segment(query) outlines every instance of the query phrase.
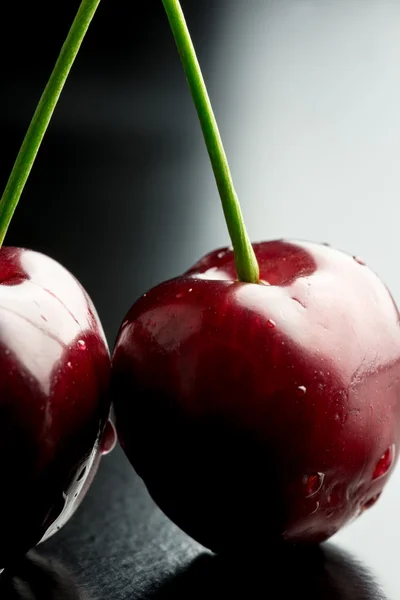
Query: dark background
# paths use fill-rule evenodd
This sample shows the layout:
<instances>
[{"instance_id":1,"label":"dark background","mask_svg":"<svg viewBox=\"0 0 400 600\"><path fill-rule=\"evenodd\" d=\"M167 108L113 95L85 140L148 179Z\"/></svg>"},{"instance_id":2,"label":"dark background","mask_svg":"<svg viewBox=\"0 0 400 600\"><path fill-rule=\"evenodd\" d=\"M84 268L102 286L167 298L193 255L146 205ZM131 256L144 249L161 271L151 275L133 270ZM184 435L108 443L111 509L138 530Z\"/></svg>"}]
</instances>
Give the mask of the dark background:
<instances>
[{"instance_id":1,"label":"dark background","mask_svg":"<svg viewBox=\"0 0 400 600\"><path fill-rule=\"evenodd\" d=\"M395 238L400 148L387 140L400 139L399 85L400 45L396 42L400 19L399 4L384 2L297 1L187 0L182 2L217 112L253 239L286 235L330 241L356 254L363 254L389 278L392 268L387 262ZM160 1L103 0L70 76L8 234L7 244L28 247L51 255L75 274L93 298L112 348L120 322L133 301L153 285L186 269L203 253L228 241L200 130ZM3 585L2 597L60 600L67 598L115 599L170 598L255 598L304 596L331 600L393 598L400 589L394 566L398 527L395 515L397 477L386 502L323 549L304 555L251 557L251 549L237 548L231 560L216 559L172 525L154 505L119 449L106 458L82 508L61 533L29 555ZM78 6L78 2L23 1L1 4L0 185L4 186L28 124ZM386 215L376 216L377 198ZM376 575L383 590L379 592L373 580ZM366 559L372 571L357 562ZM377 181L385 183L377 196ZM395 294L400 287L393 275Z\"/></svg>"}]
</instances>

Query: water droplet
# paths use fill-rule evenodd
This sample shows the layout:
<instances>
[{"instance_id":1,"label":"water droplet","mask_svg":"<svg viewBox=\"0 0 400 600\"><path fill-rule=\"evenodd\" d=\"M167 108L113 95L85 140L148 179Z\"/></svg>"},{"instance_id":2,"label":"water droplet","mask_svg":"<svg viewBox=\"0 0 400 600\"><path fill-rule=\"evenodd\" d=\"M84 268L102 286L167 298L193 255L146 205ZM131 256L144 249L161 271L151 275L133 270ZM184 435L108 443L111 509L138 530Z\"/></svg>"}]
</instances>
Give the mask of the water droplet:
<instances>
[{"instance_id":1,"label":"water droplet","mask_svg":"<svg viewBox=\"0 0 400 600\"><path fill-rule=\"evenodd\" d=\"M297 394L298 396L302 396L306 395L307 391L307 388L304 386L298 386L297 389Z\"/></svg>"},{"instance_id":2,"label":"water droplet","mask_svg":"<svg viewBox=\"0 0 400 600\"><path fill-rule=\"evenodd\" d=\"M395 453L395 446L393 443L385 452L381 457L377 463L374 470L373 475L373 480L377 479L386 475L389 471L393 464Z\"/></svg>"},{"instance_id":3,"label":"water droplet","mask_svg":"<svg viewBox=\"0 0 400 600\"><path fill-rule=\"evenodd\" d=\"M226 251L222 251L218 253L217 256L218 258L222 258L226 255Z\"/></svg>"},{"instance_id":4,"label":"water droplet","mask_svg":"<svg viewBox=\"0 0 400 600\"><path fill-rule=\"evenodd\" d=\"M381 495L381 493L378 493L378 494L369 499L363 506L362 508L362 512L370 508L377 502Z\"/></svg>"},{"instance_id":5,"label":"water droplet","mask_svg":"<svg viewBox=\"0 0 400 600\"><path fill-rule=\"evenodd\" d=\"M45 317L46 316L42 314L40 315L43 321L44 320L46 322L49 320Z\"/></svg>"},{"instance_id":6,"label":"water droplet","mask_svg":"<svg viewBox=\"0 0 400 600\"><path fill-rule=\"evenodd\" d=\"M305 485L306 497L308 498L313 496L318 493L321 489L323 485L325 477L325 474L321 472L317 472L316 474L310 475L304 477L303 481Z\"/></svg>"},{"instance_id":7,"label":"water droplet","mask_svg":"<svg viewBox=\"0 0 400 600\"><path fill-rule=\"evenodd\" d=\"M81 471L77 479L77 482L81 481L84 477L86 473L87 467L85 466Z\"/></svg>"},{"instance_id":8,"label":"water droplet","mask_svg":"<svg viewBox=\"0 0 400 600\"><path fill-rule=\"evenodd\" d=\"M259 284L266 286L270 286L271 285L268 281L261 279L259 280Z\"/></svg>"},{"instance_id":9,"label":"water droplet","mask_svg":"<svg viewBox=\"0 0 400 600\"><path fill-rule=\"evenodd\" d=\"M116 444L117 438L116 431L113 423L109 420L108 420L104 430L100 445L102 455L109 454L114 448Z\"/></svg>"},{"instance_id":10,"label":"water droplet","mask_svg":"<svg viewBox=\"0 0 400 600\"><path fill-rule=\"evenodd\" d=\"M188 293L191 293L193 290L193 288L190 288L188 291Z\"/></svg>"},{"instance_id":11,"label":"water droplet","mask_svg":"<svg viewBox=\"0 0 400 600\"><path fill-rule=\"evenodd\" d=\"M292 297L292 300L298 304L303 308L306 308L306 306L303 301L302 301L296 297Z\"/></svg>"},{"instance_id":12,"label":"water droplet","mask_svg":"<svg viewBox=\"0 0 400 600\"><path fill-rule=\"evenodd\" d=\"M276 327L276 324L274 320L270 319L268 319L266 324L268 328L272 329Z\"/></svg>"},{"instance_id":13,"label":"water droplet","mask_svg":"<svg viewBox=\"0 0 400 600\"><path fill-rule=\"evenodd\" d=\"M366 263L363 259L358 256L355 256L353 257L354 259L359 265L364 266L366 265Z\"/></svg>"},{"instance_id":14,"label":"water droplet","mask_svg":"<svg viewBox=\"0 0 400 600\"><path fill-rule=\"evenodd\" d=\"M320 507L320 504L317 500L315 507L313 511L309 513L309 516L314 514L318 511Z\"/></svg>"},{"instance_id":15,"label":"water droplet","mask_svg":"<svg viewBox=\"0 0 400 600\"><path fill-rule=\"evenodd\" d=\"M143 295L144 299L147 295L147 293L146 293L144 294Z\"/></svg>"},{"instance_id":16,"label":"water droplet","mask_svg":"<svg viewBox=\"0 0 400 600\"><path fill-rule=\"evenodd\" d=\"M79 349L83 351L86 350L86 345L85 341L80 339L80 341L79 339L77 343L79 348Z\"/></svg>"},{"instance_id":17,"label":"water droplet","mask_svg":"<svg viewBox=\"0 0 400 600\"><path fill-rule=\"evenodd\" d=\"M68 368L72 368L72 364L69 360L69 362L67 362L67 366Z\"/></svg>"}]
</instances>

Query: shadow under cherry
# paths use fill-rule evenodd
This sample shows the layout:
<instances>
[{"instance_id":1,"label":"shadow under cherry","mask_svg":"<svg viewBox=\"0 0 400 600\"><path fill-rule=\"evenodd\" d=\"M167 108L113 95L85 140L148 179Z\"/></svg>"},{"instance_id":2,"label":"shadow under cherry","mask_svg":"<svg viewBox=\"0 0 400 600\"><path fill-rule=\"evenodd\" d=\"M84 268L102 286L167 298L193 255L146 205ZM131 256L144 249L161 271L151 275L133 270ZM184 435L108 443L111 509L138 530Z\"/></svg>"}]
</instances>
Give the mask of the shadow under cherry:
<instances>
[{"instance_id":1,"label":"shadow under cherry","mask_svg":"<svg viewBox=\"0 0 400 600\"><path fill-rule=\"evenodd\" d=\"M281 600L287 600L300 597L309 600L388 600L368 568L349 554L331 544L326 544L316 548L283 550L266 553L263 558L249 555L244 561L243 556L235 558L224 558L207 554L202 554L177 576L169 580L151 596L151 600L205 600L240 598L247 600L279 598Z\"/></svg>"}]
</instances>

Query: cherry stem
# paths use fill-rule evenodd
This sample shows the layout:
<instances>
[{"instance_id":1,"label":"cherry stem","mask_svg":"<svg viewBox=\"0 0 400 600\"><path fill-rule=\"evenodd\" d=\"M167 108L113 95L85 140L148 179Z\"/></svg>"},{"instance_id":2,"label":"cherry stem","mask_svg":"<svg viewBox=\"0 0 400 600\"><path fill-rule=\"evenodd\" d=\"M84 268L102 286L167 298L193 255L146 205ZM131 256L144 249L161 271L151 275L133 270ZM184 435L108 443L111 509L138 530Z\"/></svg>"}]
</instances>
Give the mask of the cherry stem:
<instances>
[{"instance_id":1,"label":"cherry stem","mask_svg":"<svg viewBox=\"0 0 400 600\"><path fill-rule=\"evenodd\" d=\"M218 127L201 70L182 9L179 0L162 0L180 56L200 122L216 181L229 233L233 246L236 270L239 281L254 283L259 283L259 266L246 230L238 198L234 187L230 170Z\"/></svg>"},{"instance_id":2,"label":"cherry stem","mask_svg":"<svg viewBox=\"0 0 400 600\"><path fill-rule=\"evenodd\" d=\"M0 248L3 243L12 218L29 175L44 136L65 83L89 26L99 4L101 0L82 0L81 4L60 53L52 73L41 97L19 152L0 202Z\"/></svg>"}]
</instances>

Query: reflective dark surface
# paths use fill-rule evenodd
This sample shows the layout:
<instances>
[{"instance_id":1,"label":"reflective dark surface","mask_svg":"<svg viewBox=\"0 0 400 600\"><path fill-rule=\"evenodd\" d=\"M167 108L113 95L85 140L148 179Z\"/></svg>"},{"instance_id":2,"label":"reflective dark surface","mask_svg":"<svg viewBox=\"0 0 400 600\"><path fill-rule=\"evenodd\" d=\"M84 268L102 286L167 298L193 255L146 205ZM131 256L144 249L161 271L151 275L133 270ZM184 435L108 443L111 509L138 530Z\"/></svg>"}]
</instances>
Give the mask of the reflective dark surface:
<instances>
[{"instance_id":1,"label":"reflective dark surface","mask_svg":"<svg viewBox=\"0 0 400 600\"><path fill-rule=\"evenodd\" d=\"M82 589L98 600L106 600L112 597L116 600L177 600L189 598L202 600L206 598L220 600L231 597L237 591L239 598L269 598L272 593L285 600L291 600L295 594L317 600L392 600L382 592L371 571L354 556L330 544L310 552L271 553L266 550L255 558L249 548L237 547L229 559L216 558L180 531L155 507L142 483L119 450L104 460L89 495L76 515L60 533L38 550L42 556L55 558L71 568Z\"/></svg>"},{"instance_id":2,"label":"reflective dark surface","mask_svg":"<svg viewBox=\"0 0 400 600\"><path fill-rule=\"evenodd\" d=\"M0 583L0 595L2 599L7 600L90 600L89 596L83 592L82 586L78 586L74 578L68 570L59 562L54 560L41 557L34 552L30 552L27 556L18 562L11 570L4 574Z\"/></svg>"},{"instance_id":3,"label":"reflective dark surface","mask_svg":"<svg viewBox=\"0 0 400 600\"><path fill-rule=\"evenodd\" d=\"M359 254L383 277L399 301L398 255L400 123L400 39L398 35L400 3L389 0L269 0L201 0L183 0L214 103L252 240L285 237L328 241L352 254ZM157 283L184 271L206 252L229 243L201 135L160 2L149 2L141 9L128 0L103 1L67 85L10 230L7 244L40 250L54 257L78 277L94 301L111 346L123 317L133 301ZM221 586L235 586L240 569L218 568L219 561L206 557L189 566L203 551L159 513L120 450L105 460L86 500L65 528L37 550L41 556L60 560L81 586L72 592L99 599L127 600L193 593L209 585L212 593L221 595ZM57 3L21 1L2 5L0 105L0 185L4 186L24 133L79 1ZM390 600L400 597L398 565L400 474L398 468L377 506L333 541L369 566ZM350 567L347 558L334 562L338 590L323 593L336 599L380 597L364 568ZM264 570L266 582L254 577L258 597L269 596L268 587L278 569ZM283 584L291 578L290 562L284 562ZM311 594L324 575L309 579ZM43 579L51 595L51 577Z\"/></svg>"}]
</instances>

